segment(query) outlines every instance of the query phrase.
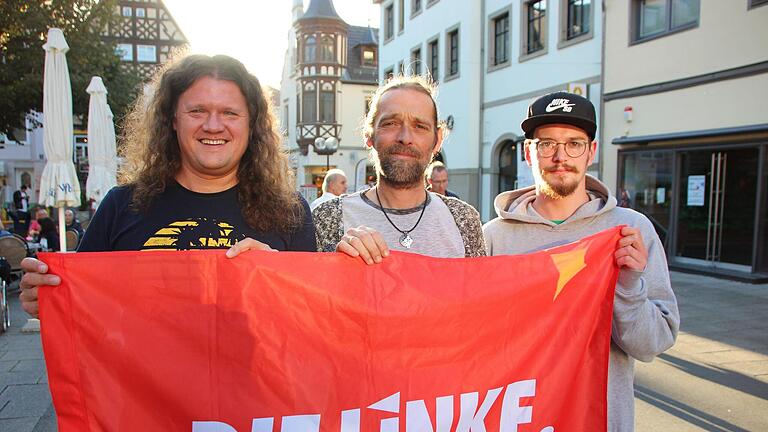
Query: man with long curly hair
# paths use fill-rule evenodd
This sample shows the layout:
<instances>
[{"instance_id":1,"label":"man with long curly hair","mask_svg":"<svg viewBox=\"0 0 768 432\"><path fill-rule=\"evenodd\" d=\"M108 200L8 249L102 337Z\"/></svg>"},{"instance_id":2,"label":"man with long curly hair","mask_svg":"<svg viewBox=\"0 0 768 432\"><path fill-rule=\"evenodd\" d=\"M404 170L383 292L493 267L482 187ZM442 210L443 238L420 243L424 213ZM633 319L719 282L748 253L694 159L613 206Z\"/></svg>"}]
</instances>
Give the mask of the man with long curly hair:
<instances>
[{"instance_id":1,"label":"man with long curly hair","mask_svg":"<svg viewBox=\"0 0 768 432\"><path fill-rule=\"evenodd\" d=\"M156 77L154 91L149 100L138 100L128 119L121 154L125 160L120 172L121 186L110 191L100 205L83 238L77 251L176 250L226 248L230 257L248 249L306 251L316 251L314 226L307 202L294 190L291 172L276 129L276 122L259 81L236 59L226 56L189 55L175 61ZM40 261L28 259L22 264L27 272L21 283L23 308L34 316L37 312L37 285L58 285L58 277L45 274L47 267Z\"/></svg>"}]
</instances>

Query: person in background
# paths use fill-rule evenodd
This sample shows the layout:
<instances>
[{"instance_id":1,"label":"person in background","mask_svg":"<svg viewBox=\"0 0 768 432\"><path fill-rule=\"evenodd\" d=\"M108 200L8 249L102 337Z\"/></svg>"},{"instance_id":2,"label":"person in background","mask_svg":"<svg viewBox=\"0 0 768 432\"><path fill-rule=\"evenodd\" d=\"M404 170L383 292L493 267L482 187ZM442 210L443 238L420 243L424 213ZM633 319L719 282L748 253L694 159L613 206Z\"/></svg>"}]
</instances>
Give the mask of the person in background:
<instances>
[{"instance_id":1,"label":"person in background","mask_svg":"<svg viewBox=\"0 0 768 432\"><path fill-rule=\"evenodd\" d=\"M40 226L39 239L40 244L43 251L54 252L58 252L60 249L60 245L59 234L54 220L49 217L44 217L37 220Z\"/></svg>"},{"instance_id":2,"label":"person in background","mask_svg":"<svg viewBox=\"0 0 768 432\"><path fill-rule=\"evenodd\" d=\"M41 230L41 226L39 222L40 219L49 217L48 211L43 207L38 207L35 211L35 215L34 219L30 222L28 231L27 236L36 239L38 238Z\"/></svg>"},{"instance_id":3,"label":"person in background","mask_svg":"<svg viewBox=\"0 0 768 432\"><path fill-rule=\"evenodd\" d=\"M448 172L446 167L441 161L434 161L428 166L426 176L430 191L443 195L447 197L459 198L459 196L453 192L447 189L448 185Z\"/></svg>"},{"instance_id":4,"label":"person in background","mask_svg":"<svg viewBox=\"0 0 768 432\"><path fill-rule=\"evenodd\" d=\"M26 236L29 230L30 224L30 219L29 196L27 192L27 186L22 184L21 188L13 193L13 210L10 214L14 222L14 232L19 235Z\"/></svg>"},{"instance_id":5,"label":"person in background","mask_svg":"<svg viewBox=\"0 0 768 432\"><path fill-rule=\"evenodd\" d=\"M344 172L339 169L330 169L327 173L323 181L322 188L323 194L313 201L310 205L311 210L314 210L318 205L344 194L347 190L347 178Z\"/></svg>"},{"instance_id":6,"label":"person in background","mask_svg":"<svg viewBox=\"0 0 768 432\"><path fill-rule=\"evenodd\" d=\"M14 234L9 231L8 231L1 220L0 221L0 238L2 237L11 236Z\"/></svg>"},{"instance_id":7,"label":"person in background","mask_svg":"<svg viewBox=\"0 0 768 432\"><path fill-rule=\"evenodd\" d=\"M70 209L65 209L65 215L66 231L75 231L78 235L78 239L82 239L84 234L84 230L81 225L79 221L76 217L74 211Z\"/></svg>"}]
</instances>

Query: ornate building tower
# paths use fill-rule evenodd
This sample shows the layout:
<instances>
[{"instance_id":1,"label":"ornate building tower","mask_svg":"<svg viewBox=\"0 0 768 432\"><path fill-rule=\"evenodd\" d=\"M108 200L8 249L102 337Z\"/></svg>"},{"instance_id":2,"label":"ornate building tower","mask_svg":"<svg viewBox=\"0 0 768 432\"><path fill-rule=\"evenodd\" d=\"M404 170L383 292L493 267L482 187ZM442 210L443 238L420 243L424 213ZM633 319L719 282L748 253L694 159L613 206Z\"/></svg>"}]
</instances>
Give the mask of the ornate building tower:
<instances>
[{"instance_id":1,"label":"ornate building tower","mask_svg":"<svg viewBox=\"0 0 768 432\"><path fill-rule=\"evenodd\" d=\"M307 155L309 145L314 143L319 138L326 139L333 138L341 140L341 126L338 121L337 112L337 93L340 89L340 82L347 66L347 49L349 25L342 20L335 10L331 0L311 0L308 9L301 15L301 0L295 0L294 11L296 39L296 52L295 56L297 108L296 141L303 155Z\"/></svg>"}]
</instances>

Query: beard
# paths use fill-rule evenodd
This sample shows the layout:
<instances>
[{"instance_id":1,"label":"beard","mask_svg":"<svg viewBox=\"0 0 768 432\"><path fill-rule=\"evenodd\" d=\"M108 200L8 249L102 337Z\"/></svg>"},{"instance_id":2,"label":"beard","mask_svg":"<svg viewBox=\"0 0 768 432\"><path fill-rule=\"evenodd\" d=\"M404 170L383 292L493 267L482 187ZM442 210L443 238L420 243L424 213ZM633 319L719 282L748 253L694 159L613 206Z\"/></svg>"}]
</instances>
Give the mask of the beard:
<instances>
[{"instance_id":1,"label":"beard","mask_svg":"<svg viewBox=\"0 0 768 432\"><path fill-rule=\"evenodd\" d=\"M432 156L426 157L416 149L411 146L400 144L395 144L385 150L375 152L375 161L380 178L389 185L397 189L407 189L419 185L423 186L424 182L424 174ZM392 156L396 153L400 154L412 155L416 159L403 159Z\"/></svg>"},{"instance_id":2,"label":"beard","mask_svg":"<svg viewBox=\"0 0 768 432\"><path fill-rule=\"evenodd\" d=\"M578 187L583 176L579 177L580 171L575 166L563 164L564 165L555 166L545 169L541 168L536 171L536 182L538 190L551 199L562 199L569 196L575 192ZM576 178L568 177L561 177L551 172L555 170L564 168L570 172L577 174Z\"/></svg>"}]
</instances>

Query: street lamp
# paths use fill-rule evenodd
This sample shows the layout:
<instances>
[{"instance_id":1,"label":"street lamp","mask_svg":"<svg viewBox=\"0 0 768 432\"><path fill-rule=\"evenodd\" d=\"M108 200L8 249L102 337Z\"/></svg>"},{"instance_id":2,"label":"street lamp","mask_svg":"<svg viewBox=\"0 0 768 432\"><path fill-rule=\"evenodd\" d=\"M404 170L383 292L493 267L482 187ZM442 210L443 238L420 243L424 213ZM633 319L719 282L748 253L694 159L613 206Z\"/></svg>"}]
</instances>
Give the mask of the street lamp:
<instances>
[{"instance_id":1,"label":"street lamp","mask_svg":"<svg viewBox=\"0 0 768 432\"><path fill-rule=\"evenodd\" d=\"M320 155L326 155L326 173L330 168L329 161L330 155L335 153L338 149L339 145L338 139L334 137L325 138L319 137L315 139L313 147L316 153Z\"/></svg>"}]
</instances>

